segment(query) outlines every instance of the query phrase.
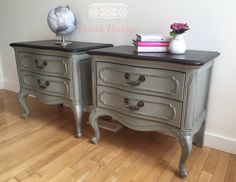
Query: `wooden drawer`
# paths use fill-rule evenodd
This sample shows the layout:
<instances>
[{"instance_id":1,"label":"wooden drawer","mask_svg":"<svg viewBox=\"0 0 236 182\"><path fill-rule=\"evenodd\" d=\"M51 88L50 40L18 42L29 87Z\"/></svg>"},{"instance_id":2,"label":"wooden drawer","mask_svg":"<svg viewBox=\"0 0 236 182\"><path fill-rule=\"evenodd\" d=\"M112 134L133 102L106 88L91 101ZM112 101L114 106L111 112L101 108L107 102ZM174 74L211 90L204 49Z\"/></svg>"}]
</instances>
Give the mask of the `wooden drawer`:
<instances>
[{"instance_id":1,"label":"wooden drawer","mask_svg":"<svg viewBox=\"0 0 236 182\"><path fill-rule=\"evenodd\" d=\"M22 81L22 87L24 88L31 89L37 91L41 93L57 96L70 99L70 92L69 88L70 80L65 79L61 78L53 77L49 76L45 76L28 72L21 71Z\"/></svg>"},{"instance_id":2,"label":"wooden drawer","mask_svg":"<svg viewBox=\"0 0 236 182\"><path fill-rule=\"evenodd\" d=\"M169 125L174 126L179 128L181 119L182 103L174 100L166 99L159 97L133 93L113 88L101 86L97 86L97 106L103 108L109 109L121 113L131 115L135 117L152 120L157 122L161 122Z\"/></svg>"},{"instance_id":3,"label":"wooden drawer","mask_svg":"<svg viewBox=\"0 0 236 182\"><path fill-rule=\"evenodd\" d=\"M20 54L19 52L19 59L20 69L23 70L35 72L37 73L50 75L54 76L58 76L66 78L69 78L69 74L68 69L69 65L68 58L64 57L55 56L47 55L42 55L38 54L28 53L21 52Z\"/></svg>"},{"instance_id":4,"label":"wooden drawer","mask_svg":"<svg viewBox=\"0 0 236 182\"><path fill-rule=\"evenodd\" d=\"M97 83L100 85L110 86L130 91L134 91L140 93L151 95L159 96L163 96L169 98L171 98L182 101L183 99L183 91L184 87L185 73L175 71L171 71L162 69L157 69L137 67L110 63L97 62L96 67L97 65Z\"/></svg>"}]
</instances>

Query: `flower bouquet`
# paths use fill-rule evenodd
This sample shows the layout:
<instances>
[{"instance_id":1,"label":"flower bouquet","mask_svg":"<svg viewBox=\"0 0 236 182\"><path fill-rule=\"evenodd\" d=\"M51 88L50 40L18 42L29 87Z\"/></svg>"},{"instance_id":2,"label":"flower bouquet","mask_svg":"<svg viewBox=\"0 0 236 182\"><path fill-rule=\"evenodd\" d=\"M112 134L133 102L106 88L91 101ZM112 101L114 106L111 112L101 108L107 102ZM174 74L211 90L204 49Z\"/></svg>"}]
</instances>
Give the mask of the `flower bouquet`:
<instances>
[{"instance_id":1,"label":"flower bouquet","mask_svg":"<svg viewBox=\"0 0 236 182\"><path fill-rule=\"evenodd\" d=\"M173 30L170 32L170 36L174 36L173 37L177 35L182 34L188 30L189 30L189 25L188 27L187 23L175 23L171 24L170 28Z\"/></svg>"},{"instance_id":2,"label":"flower bouquet","mask_svg":"<svg viewBox=\"0 0 236 182\"><path fill-rule=\"evenodd\" d=\"M189 25L188 27L187 23L174 23L169 27L173 30L169 33L171 34L169 35L173 37L169 45L168 49L170 53L175 54L184 54L186 50L186 44L183 35L183 33L189 30Z\"/></svg>"}]
</instances>

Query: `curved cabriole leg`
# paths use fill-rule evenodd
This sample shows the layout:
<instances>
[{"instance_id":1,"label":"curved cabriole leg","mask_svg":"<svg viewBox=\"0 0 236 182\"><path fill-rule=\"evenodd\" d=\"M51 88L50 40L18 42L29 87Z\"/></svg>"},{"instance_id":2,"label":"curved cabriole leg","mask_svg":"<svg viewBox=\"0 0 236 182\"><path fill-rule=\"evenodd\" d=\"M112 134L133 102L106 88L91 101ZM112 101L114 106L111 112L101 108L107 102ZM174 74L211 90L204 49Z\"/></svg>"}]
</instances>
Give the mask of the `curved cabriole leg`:
<instances>
[{"instance_id":1,"label":"curved cabriole leg","mask_svg":"<svg viewBox=\"0 0 236 182\"><path fill-rule=\"evenodd\" d=\"M74 104L72 107L74 108L72 108L73 110L76 123L76 133L77 137L81 137L82 135L82 128L81 130L82 126L81 125L82 121L82 117L83 109L82 105L78 104Z\"/></svg>"},{"instance_id":2,"label":"curved cabriole leg","mask_svg":"<svg viewBox=\"0 0 236 182\"><path fill-rule=\"evenodd\" d=\"M179 165L179 173L182 178L187 176L187 171L185 167L185 164L191 152L192 146L192 136L190 135L183 135L179 137L179 141L181 148L182 151L180 160Z\"/></svg>"},{"instance_id":3,"label":"curved cabriole leg","mask_svg":"<svg viewBox=\"0 0 236 182\"><path fill-rule=\"evenodd\" d=\"M29 117L30 112L25 98L28 94L26 94L22 91L20 91L18 95L18 99L21 105L24 109L25 111L22 115L22 116L24 119L28 119Z\"/></svg>"},{"instance_id":4,"label":"curved cabriole leg","mask_svg":"<svg viewBox=\"0 0 236 182\"><path fill-rule=\"evenodd\" d=\"M97 144L99 141L100 137L100 133L98 125L98 116L96 116L96 112L97 111L93 110L90 115L89 120L90 125L93 129L95 133L95 135L96 136L92 137L91 142L95 144Z\"/></svg>"}]
</instances>

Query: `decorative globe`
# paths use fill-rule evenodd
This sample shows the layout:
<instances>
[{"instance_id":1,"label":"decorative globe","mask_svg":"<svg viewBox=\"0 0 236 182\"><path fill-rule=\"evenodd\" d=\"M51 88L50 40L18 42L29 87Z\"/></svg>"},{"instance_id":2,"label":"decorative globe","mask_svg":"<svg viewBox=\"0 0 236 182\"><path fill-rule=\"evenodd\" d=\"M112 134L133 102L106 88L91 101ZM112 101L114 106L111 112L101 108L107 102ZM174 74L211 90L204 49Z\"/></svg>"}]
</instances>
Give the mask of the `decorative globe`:
<instances>
[{"instance_id":1,"label":"decorative globe","mask_svg":"<svg viewBox=\"0 0 236 182\"><path fill-rule=\"evenodd\" d=\"M65 42L65 37L70 35L74 33L77 29L77 24L78 26L77 19L75 12L68 6L58 6L50 11L47 18L48 24L50 28L57 36L62 37L62 42L59 44L65 45L69 44Z\"/></svg>"}]
</instances>

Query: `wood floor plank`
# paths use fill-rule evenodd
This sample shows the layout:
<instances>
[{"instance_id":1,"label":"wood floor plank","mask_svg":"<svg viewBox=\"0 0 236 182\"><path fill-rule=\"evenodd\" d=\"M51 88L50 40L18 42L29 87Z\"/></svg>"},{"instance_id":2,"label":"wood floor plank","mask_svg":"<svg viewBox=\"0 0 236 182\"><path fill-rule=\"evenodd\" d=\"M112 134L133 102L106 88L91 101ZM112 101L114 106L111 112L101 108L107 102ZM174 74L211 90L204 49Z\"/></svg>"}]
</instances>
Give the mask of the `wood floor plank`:
<instances>
[{"instance_id":1,"label":"wood floor plank","mask_svg":"<svg viewBox=\"0 0 236 182\"><path fill-rule=\"evenodd\" d=\"M143 155L148 148L149 144L148 142L144 142L146 143L142 143L142 145L136 145L132 150L128 158L123 161L114 171L109 174L108 175L104 180L106 182L112 181L116 181L122 176L124 172L128 170L133 163ZM140 139L139 142L141 142Z\"/></svg>"},{"instance_id":2,"label":"wood floor plank","mask_svg":"<svg viewBox=\"0 0 236 182\"><path fill-rule=\"evenodd\" d=\"M66 168L57 175L52 178L49 180L47 181L50 182L73 182L77 181L75 177L73 175L75 172L75 170L69 167ZM82 179L80 179L80 181L85 181Z\"/></svg>"},{"instance_id":3,"label":"wood floor plank","mask_svg":"<svg viewBox=\"0 0 236 182\"><path fill-rule=\"evenodd\" d=\"M215 168L217 164L220 154L220 151L215 149L211 149L211 152L210 150L209 156L204 166L203 171L213 174L215 170Z\"/></svg>"},{"instance_id":4,"label":"wood floor plank","mask_svg":"<svg viewBox=\"0 0 236 182\"><path fill-rule=\"evenodd\" d=\"M172 137L171 139L166 140L162 143L157 146L156 147L156 148L152 150L152 153L148 154L149 156L144 162L140 168L138 170L134 176L135 177L130 176L132 177L132 181L144 181L149 175L150 170L154 168L155 165L169 148L174 145L175 139L174 141Z\"/></svg>"},{"instance_id":5,"label":"wood floor plank","mask_svg":"<svg viewBox=\"0 0 236 182\"><path fill-rule=\"evenodd\" d=\"M150 165L152 164L147 162L150 161L156 161L159 156L158 157L158 153L156 153L156 150L160 147L150 144L152 143L150 143L146 151L144 151L143 155L136 159L136 161L125 171L122 174L118 179L119 182L127 181L131 181L140 180L140 179L137 175L135 180L135 178L132 178L141 171L139 170L141 169L145 166ZM168 141L167 143L169 143Z\"/></svg>"},{"instance_id":6,"label":"wood floor plank","mask_svg":"<svg viewBox=\"0 0 236 182\"><path fill-rule=\"evenodd\" d=\"M164 154L156 163L152 169L150 170L149 174L144 181L145 182L153 182L158 181L160 177L164 171L168 166L173 157L176 153L176 151L180 149L179 145L176 140L174 143Z\"/></svg>"},{"instance_id":7,"label":"wood floor plank","mask_svg":"<svg viewBox=\"0 0 236 182\"><path fill-rule=\"evenodd\" d=\"M5 181L6 180L12 176L15 176L16 179L20 181L29 176L42 167L46 165L52 161L56 158L64 153L73 147L78 144L78 139L72 136L68 136L68 137L61 141L56 143L49 148L35 156L25 161L18 165L17 165L4 173L0 174L0 179L1 181Z\"/></svg>"},{"instance_id":8,"label":"wood floor plank","mask_svg":"<svg viewBox=\"0 0 236 182\"><path fill-rule=\"evenodd\" d=\"M229 164L228 162L227 172L226 169L225 169L221 172L222 176L224 176L226 170L225 180L225 182L236 182L236 156L231 154L230 157ZM225 162L222 164L225 168L226 166L228 160L228 157L229 153L228 155L224 153L226 155L225 158Z\"/></svg>"},{"instance_id":9,"label":"wood floor plank","mask_svg":"<svg viewBox=\"0 0 236 182\"><path fill-rule=\"evenodd\" d=\"M225 180L225 176L227 171L228 166L230 157L230 154L224 152L220 152L220 155L218 159L217 166L216 166L212 180L212 182L221 182ZM229 182L228 180L227 182Z\"/></svg>"},{"instance_id":10,"label":"wood floor plank","mask_svg":"<svg viewBox=\"0 0 236 182\"><path fill-rule=\"evenodd\" d=\"M202 171L198 180L198 182L210 182L212 178L213 175L210 173L203 171Z\"/></svg>"},{"instance_id":11,"label":"wood floor plank","mask_svg":"<svg viewBox=\"0 0 236 182\"><path fill-rule=\"evenodd\" d=\"M102 143L106 145L101 145L99 143L96 149L92 151L82 159L72 166L72 167L76 172L72 175L77 179L79 179L83 181L82 178L86 181L90 181L93 176L100 171L114 158L120 153L119 148L123 145L125 141L123 137L119 137L119 135L117 135L112 138L112 143L111 145L107 145L105 144L110 141L109 140Z\"/></svg>"},{"instance_id":12,"label":"wood floor plank","mask_svg":"<svg viewBox=\"0 0 236 182\"><path fill-rule=\"evenodd\" d=\"M54 160L35 172L40 176L42 181L47 181L58 174L59 173L65 168L69 166L75 162L76 161L80 160L88 151L87 152L87 147L85 143L74 146L72 149L71 149Z\"/></svg>"},{"instance_id":13,"label":"wood floor plank","mask_svg":"<svg viewBox=\"0 0 236 182\"><path fill-rule=\"evenodd\" d=\"M83 119L83 130L84 136L79 139L75 137L75 122L73 113L70 108L47 105L32 97L26 98L30 106L31 114L29 119L26 121L20 117L23 110L17 99L17 94L4 90L0 90L0 181L17 182L73 182L77 181L82 182L111 182L120 181L145 182L168 181L175 182L179 181L190 182L200 181L199 182L215 181L236 182L236 155L231 154L206 147L200 148L194 146L191 154L186 164L189 173L187 177L183 179L178 176L178 165L180 154L180 147L177 140L173 138L159 133L151 132L141 132L132 130L124 127L116 133L110 132L105 130L101 130L101 142L97 145L91 144L90 139L94 134L93 130L85 123L88 119L89 114L84 112Z\"/></svg>"},{"instance_id":14,"label":"wood floor plank","mask_svg":"<svg viewBox=\"0 0 236 182\"><path fill-rule=\"evenodd\" d=\"M40 175L42 181L47 181L51 178L55 176L66 168L70 166L72 167L73 166L80 161L86 156L92 152L90 151L96 151L98 152L99 149L97 148L101 147L105 147L102 145L103 141L102 143L101 141L101 145L96 145L89 143L88 144L88 140L84 140L86 141L82 142L75 146L70 150L60 156L51 162L44 166L40 169L35 172ZM107 138L113 137L115 136L111 135ZM94 152L95 153L96 155L96 152Z\"/></svg>"},{"instance_id":15,"label":"wood floor plank","mask_svg":"<svg viewBox=\"0 0 236 182\"><path fill-rule=\"evenodd\" d=\"M7 182L18 182L16 179L12 178L6 181Z\"/></svg>"},{"instance_id":16,"label":"wood floor plank","mask_svg":"<svg viewBox=\"0 0 236 182\"><path fill-rule=\"evenodd\" d=\"M32 174L26 178L20 181L21 182L43 182L41 179L40 175L36 174L38 173L34 173Z\"/></svg>"},{"instance_id":17,"label":"wood floor plank","mask_svg":"<svg viewBox=\"0 0 236 182\"><path fill-rule=\"evenodd\" d=\"M5 171L10 169L14 166L30 158L40 152L42 152L51 145L66 135L67 136L70 134L65 131L67 130L65 129L71 125L64 127L65 130L63 131L64 135L55 135L54 132L58 130L57 127L49 127L45 128L42 130L37 131L33 133L23 140L18 141L12 144L7 147L1 148L0 153L0 160L2 165L0 165L0 173L5 172ZM44 142L47 141L47 143Z\"/></svg>"},{"instance_id":18,"label":"wood floor plank","mask_svg":"<svg viewBox=\"0 0 236 182\"><path fill-rule=\"evenodd\" d=\"M176 174L176 169L178 169L178 166L179 158L181 154L181 150L179 148L178 150L174 156L173 157L169 164L169 165L164 171L160 177L159 181L162 182L170 182L175 174Z\"/></svg>"},{"instance_id":19,"label":"wood floor plank","mask_svg":"<svg viewBox=\"0 0 236 182\"><path fill-rule=\"evenodd\" d=\"M132 137L128 137L125 141L127 141L120 147L118 147L117 152L119 152L119 155L115 156L110 162L108 162L106 166L105 166L96 173L93 176L90 180L94 182L100 182L104 181L105 178L110 174L117 168L121 165L121 163L129 157L133 150L134 147L138 145L139 141L135 136L134 134Z\"/></svg>"}]
</instances>

